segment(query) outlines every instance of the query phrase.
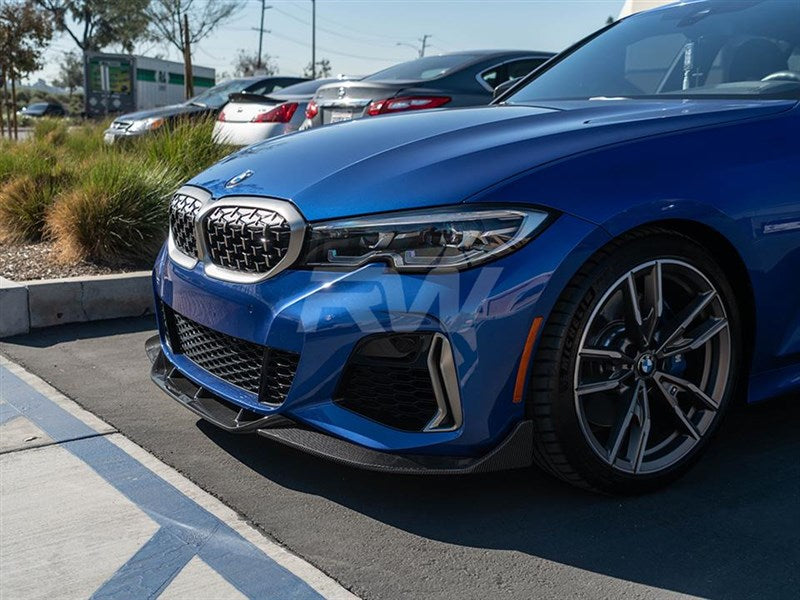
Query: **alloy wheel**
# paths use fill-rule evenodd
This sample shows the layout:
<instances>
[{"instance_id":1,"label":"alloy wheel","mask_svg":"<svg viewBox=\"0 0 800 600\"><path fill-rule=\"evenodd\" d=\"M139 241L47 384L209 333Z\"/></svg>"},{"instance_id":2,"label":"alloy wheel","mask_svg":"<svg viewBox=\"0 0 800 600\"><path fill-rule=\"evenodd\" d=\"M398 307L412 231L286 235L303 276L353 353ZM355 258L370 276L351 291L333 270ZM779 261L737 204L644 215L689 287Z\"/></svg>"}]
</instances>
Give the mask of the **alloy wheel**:
<instances>
[{"instance_id":1,"label":"alloy wheel","mask_svg":"<svg viewBox=\"0 0 800 600\"><path fill-rule=\"evenodd\" d=\"M597 456L616 470L635 475L656 473L672 466L689 454L712 427L729 384L732 355L730 329L723 299L709 279L695 267L681 260L663 259L640 264L618 279L600 299L585 325L577 353L574 380L574 401L582 432Z\"/></svg>"}]
</instances>

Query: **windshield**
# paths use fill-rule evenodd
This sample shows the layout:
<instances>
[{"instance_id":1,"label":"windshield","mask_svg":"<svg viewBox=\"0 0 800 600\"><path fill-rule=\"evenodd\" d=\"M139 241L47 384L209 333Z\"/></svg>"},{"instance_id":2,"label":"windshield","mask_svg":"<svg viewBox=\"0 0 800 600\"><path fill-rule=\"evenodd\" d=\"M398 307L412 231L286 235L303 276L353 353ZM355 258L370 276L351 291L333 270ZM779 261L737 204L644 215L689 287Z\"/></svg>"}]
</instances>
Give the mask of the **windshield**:
<instances>
[{"instance_id":1,"label":"windshield","mask_svg":"<svg viewBox=\"0 0 800 600\"><path fill-rule=\"evenodd\" d=\"M189 100L189 103L198 104L214 108L220 108L228 102L228 96L233 93L241 92L255 81L251 79L234 79L215 86L196 96Z\"/></svg>"},{"instance_id":2,"label":"windshield","mask_svg":"<svg viewBox=\"0 0 800 600\"><path fill-rule=\"evenodd\" d=\"M380 71L364 78L367 81L420 81L433 79L444 75L456 68L475 59L474 55L457 54L453 55L431 56L399 64Z\"/></svg>"},{"instance_id":3,"label":"windshield","mask_svg":"<svg viewBox=\"0 0 800 600\"><path fill-rule=\"evenodd\" d=\"M754 97L800 99L800 0L740 0L695 2L639 14L618 23L568 54L506 100L510 103L528 103L547 100L628 98L750 98Z\"/></svg>"},{"instance_id":4,"label":"windshield","mask_svg":"<svg viewBox=\"0 0 800 600\"><path fill-rule=\"evenodd\" d=\"M47 103L36 103L29 105L27 108L23 109L27 112L42 112L48 107Z\"/></svg>"}]
</instances>

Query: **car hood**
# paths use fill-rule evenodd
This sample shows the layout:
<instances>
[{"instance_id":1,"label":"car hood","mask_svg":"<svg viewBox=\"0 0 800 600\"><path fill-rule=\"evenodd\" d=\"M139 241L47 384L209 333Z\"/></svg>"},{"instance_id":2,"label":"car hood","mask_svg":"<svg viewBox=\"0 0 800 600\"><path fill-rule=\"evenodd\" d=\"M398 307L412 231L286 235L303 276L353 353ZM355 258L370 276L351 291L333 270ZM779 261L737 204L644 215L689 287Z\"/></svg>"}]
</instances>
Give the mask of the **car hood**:
<instances>
[{"instance_id":1,"label":"car hood","mask_svg":"<svg viewBox=\"0 0 800 600\"><path fill-rule=\"evenodd\" d=\"M238 151L192 179L189 184L205 188L215 197L238 195L261 195L292 200L310 221L375 212L461 203L488 187L523 172L572 155L649 136L714 125L781 112L795 105L794 101L715 101L704 100L642 101L618 100L614 101L561 102L540 106L499 105L486 107L422 112L363 119L284 136ZM232 178L252 170L234 186L227 184Z\"/></svg>"},{"instance_id":2,"label":"car hood","mask_svg":"<svg viewBox=\"0 0 800 600\"><path fill-rule=\"evenodd\" d=\"M114 121L130 121L143 120L148 118L159 117L163 118L186 114L190 114L213 109L203 107L196 105L181 103L183 104L170 105L157 108L124 114L116 117Z\"/></svg>"}]
</instances>

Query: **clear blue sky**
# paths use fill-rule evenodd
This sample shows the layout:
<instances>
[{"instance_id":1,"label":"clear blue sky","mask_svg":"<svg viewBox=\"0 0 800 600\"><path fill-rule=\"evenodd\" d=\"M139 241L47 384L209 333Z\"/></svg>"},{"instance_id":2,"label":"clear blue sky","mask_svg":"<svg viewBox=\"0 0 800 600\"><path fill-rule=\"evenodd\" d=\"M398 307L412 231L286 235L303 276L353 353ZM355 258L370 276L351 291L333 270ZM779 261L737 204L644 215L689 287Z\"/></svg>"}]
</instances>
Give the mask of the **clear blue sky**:
<instances>
[{"instance_id":1,"label":"clear blue sky","mask_svg":"<svg viewBox=\"0 0 800 600\"><path fill-rule=\"evenodd\" d=\"M428 54L475 48L515 48L557 51L602 26L610 15L617 17L624 0L317 0L317 57L331 60L334 73L367 74L394 63L413 58L417 55L412 47L396 43L419 45L418 39L424 34L431 34ZM310 60L311 4L309 0L266 0L273 8L265 12L265 28L264 51L274 57L283 74L299 74ZM193 54L195 63L216 68L218 74L231 71L238 49L255 52L258 47L258 32L254 30L260 19L260 0L248 0L238 15L195 47ZM35 81L39 76L49 81L57 74L60 52L76 48L71 39L63 35L55 38L46 56L45 68L30 78ZM177 51L153 44L145 44L136 49L136 53L151 55L161 53L174 60L178 59Z\"/></svg>"}]
</instances>

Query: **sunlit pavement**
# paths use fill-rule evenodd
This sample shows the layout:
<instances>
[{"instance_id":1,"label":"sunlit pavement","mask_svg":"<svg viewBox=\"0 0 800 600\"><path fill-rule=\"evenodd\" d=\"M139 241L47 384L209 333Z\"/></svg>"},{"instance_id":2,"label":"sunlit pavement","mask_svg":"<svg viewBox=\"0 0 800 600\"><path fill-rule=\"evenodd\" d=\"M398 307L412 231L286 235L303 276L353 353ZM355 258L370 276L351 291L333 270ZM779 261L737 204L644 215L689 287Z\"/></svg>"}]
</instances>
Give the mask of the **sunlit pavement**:
<instances>
[{"instance_id":1,"label":"sunlit pavement","mask_svg":"<svg viewBox=\"0 0 800 600\"><path fill-rule=\"evenodd\" d=\"M0 552L0 595L4 598L266 598L343 598L352 596L314 568L264 538L230 510L102 422L11 362L1 361L0 366L0 532L2 545Z\"/></svg>"},{"instance_id":2,"label":"sunlit pavement","mask_svg":"<svg viewBox=\"0 0 800 600\"><path fill-rule=\"evenodd\" d=\"M627 499L601 497L574 490L532 469L470 477L399 477L373 474L331 464L252 436L231 436L199 420L155 388L149 380L143 341L152 334L153 322L143 318L58 327L0 343L0 351L50 383L121 433L102 431L102 424L84 413L79 421L104 435L64 442L67 436L25 411L1 427L0 438L13 431L17 441L46 434L60 443L0 456L3 468L0 588L3 598L86 596L103 589L107 581L125 581L123 566L143 547L160 548L157 531L172 532L172 516L181 512L177 507L192 501L207 519L216 519L283 569L288 583L301 571L271 555L272 539L363 598L667 598L688 595L708 598L796 598L800 586L800 402L791 399L735 411L698 467L673 486L656 494ZM256 595L203 552L184 552L178 562L184 566L163 590L178 597L215 598L226 594ZM149 504L159 486L173 486L175 514ZM224 502L215 500L159 462L160 459ZM103 440L104 451L90 452L84 448L93 438ZM144 581L158 565L141 562L140 574ZM37 511L28 521L5 513ZM259 572L257 583L268 585L270 576ZM314 569L325 585L337 585ZM186 523L200 517L187 509ZM39 589L6 587L39 584Z\"/></svg>"}]
</instances>

